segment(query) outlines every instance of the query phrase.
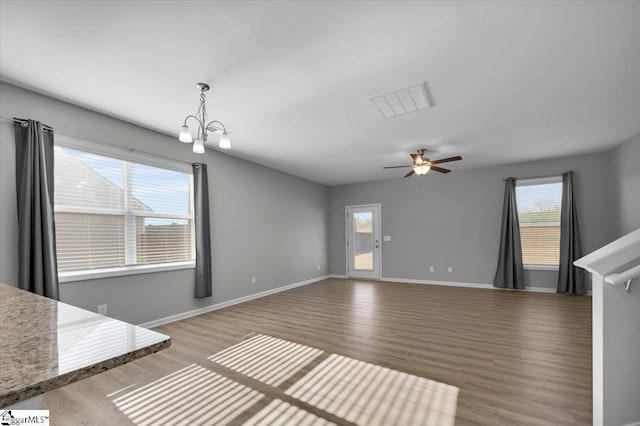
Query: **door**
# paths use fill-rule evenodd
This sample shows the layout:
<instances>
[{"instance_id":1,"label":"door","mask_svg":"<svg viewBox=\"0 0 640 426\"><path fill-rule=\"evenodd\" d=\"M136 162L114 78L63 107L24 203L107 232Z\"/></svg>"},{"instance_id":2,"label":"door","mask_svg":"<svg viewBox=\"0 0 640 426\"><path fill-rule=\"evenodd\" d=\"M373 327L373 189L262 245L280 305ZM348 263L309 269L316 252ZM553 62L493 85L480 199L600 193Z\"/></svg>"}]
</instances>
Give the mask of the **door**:
<instances>
[{"instance_id":1,"label":"door","mask_svg":"<svg viewBox=\"0 0 640 426\"><path fill-rule=\"evenodd\" d=\"M347 276L351 278L380 279L381 252L380 235L380 213L381 207L379 203L370 205L346 206L347 228Z\"/></svg>"}]
</instances>

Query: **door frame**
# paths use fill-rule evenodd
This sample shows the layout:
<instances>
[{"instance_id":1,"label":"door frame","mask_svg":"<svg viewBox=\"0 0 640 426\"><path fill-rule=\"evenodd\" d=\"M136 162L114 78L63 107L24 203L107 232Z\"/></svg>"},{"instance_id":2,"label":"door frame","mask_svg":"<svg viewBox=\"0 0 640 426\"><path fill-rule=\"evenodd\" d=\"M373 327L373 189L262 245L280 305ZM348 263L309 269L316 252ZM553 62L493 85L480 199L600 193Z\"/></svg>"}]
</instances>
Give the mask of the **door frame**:
<instances>
[{"instance_id":1,"label":"door frame","mask_svg":"<svg viewBox=\"0 0 640 426\"><path fill-rule=\"evenodd\" d=\"M346 205L345 208L345 253L345 260L346 262L345 267L346 277L350 280L350 271L349 264L350 266L349 229L349 221L348 212L349 208L363 208L374 207L378 209L378 217L377 224L374 219L374 232L377 232L379 239L379 247L378 251L379 263L378 271L379 273L377 278L367 278L365 279L380 280L382 276L382 245L383 239L381 231L382 211L381 203L368 203L370 204ZM357 277L353 279L362 279Z\"/></svg>"}]
</instances>

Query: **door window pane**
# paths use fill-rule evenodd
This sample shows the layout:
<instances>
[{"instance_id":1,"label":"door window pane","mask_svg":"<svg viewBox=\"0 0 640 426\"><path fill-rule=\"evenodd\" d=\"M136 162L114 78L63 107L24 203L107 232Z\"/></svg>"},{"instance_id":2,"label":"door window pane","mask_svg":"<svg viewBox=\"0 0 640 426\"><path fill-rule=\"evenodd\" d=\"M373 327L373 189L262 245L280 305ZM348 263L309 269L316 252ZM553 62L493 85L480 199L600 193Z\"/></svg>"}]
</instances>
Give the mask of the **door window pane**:
<instances>
[{"instance_id":1,"label":"door window pane","mask_svg":"<svg viewBox=\"0 0 640 426\"><path fill-rule=\"evenodd\" d=\"M355 233L354 244L354 269L358 270L373 271L373 212L358 212L353 214L353 228Z\"/></svg>"}]
</instances>

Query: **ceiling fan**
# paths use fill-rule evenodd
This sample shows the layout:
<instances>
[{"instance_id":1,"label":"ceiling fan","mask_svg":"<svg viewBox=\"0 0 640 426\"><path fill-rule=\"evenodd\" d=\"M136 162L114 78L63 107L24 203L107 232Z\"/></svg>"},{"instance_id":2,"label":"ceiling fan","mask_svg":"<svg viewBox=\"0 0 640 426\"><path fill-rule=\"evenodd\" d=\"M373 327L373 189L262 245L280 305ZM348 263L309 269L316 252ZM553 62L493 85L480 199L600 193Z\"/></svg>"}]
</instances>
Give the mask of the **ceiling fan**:
<instances>
[{"instance_id":1,"label":"ceiling fan","mask_svg":"<svg viewBox=\"0 0 640 426\"><path fill-rule=\"evenodd\" d=\"M424 156L426 149L418 149L418 154L410 154L413 160L413 164L404 166L388 166L383 168L385 169L410 167L413 169L403 177L409 177L415 175L425 175L431 170L446 174L451 170L436 166L438 164L462 160L462 156L451 157L432 161Z\"/></svg>"}]
</instances>

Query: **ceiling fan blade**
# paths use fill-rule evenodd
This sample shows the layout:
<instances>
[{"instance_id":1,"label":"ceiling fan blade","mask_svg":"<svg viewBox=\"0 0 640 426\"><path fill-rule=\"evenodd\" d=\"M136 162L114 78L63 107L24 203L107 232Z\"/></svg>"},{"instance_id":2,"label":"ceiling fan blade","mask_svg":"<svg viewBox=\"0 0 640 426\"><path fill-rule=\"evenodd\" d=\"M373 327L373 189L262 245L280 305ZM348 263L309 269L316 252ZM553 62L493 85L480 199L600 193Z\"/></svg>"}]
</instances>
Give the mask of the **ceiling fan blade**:
<instances>
[{"instance_id":1,"label":"ceiling fan blade","mask_svg":"<svg viewBox=\"0 0 640 426\"><path fill-rule=\"evenodd\" d=\"M451 157L438 160L431 161L431 164L435 165L438 164L449 162L462 160L462 157L460 156L453 156L455 157Z\"/></svg>"},{"instance_id":2,"label":"ceiling fan blade","mask_svg":"<svg viewBox=\"0 0 640 426\"><path fill-rule=\"evenodd\" d=\"M412 170L404 176L405 178L408 177L412 176L416 173L414 172L416 171Z\"/></svg>"},{"instance_id":3,"label":"ceiling fan blade","mask_svg":"<svg viewBox=\"0 0 640 426\"><path fill-rule=\"evenodd\" d=\"M445 174L450 172L450 170L448 169L443 168L436 166L431 165L430 170L433 170L441 173L445 173Z\"/></svg>"},{"instance_id":4,"label":"ceiling fan blade","mask_svg":"<svg viewBox=\"0 0 640 426\"><path fill-rule=\"evenodd\" d=\"M406 165L404 166L386 166L382 168L384 169L399 168L412 167L412 165Z\"/></svg>"}]
</instances>

